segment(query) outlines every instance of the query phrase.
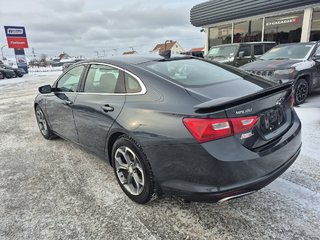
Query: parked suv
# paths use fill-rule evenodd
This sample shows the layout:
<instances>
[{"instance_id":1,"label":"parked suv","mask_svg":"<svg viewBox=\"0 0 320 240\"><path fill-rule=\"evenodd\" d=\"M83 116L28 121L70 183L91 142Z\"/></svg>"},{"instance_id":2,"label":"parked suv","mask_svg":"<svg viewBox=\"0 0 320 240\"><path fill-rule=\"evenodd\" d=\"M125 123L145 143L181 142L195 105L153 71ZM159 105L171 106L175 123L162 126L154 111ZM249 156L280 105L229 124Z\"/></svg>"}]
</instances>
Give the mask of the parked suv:
<instances>
[{"instance_id":1,"label":"parked suv","mask_svg":"<svg viewBox=\"0 0 320 240\"><path fill-rule=\"evenodd\" d=\"M277 44L274 42L245 42L241 43L229 44L219 45L211 47L208 53L205 57L206 59L228 64L237 67L241 66L247 63L255 60L269 50Z\"/></svg>"},{"instance_id":2,"label":"parked suv","mask_svg":"<svg viewBox=\"0 0 320 240\"><path fill-rule=\"evenodd\" d=\"M240 67L248 72L249 72L263 77L280 83L289 82L294 83L295 93L295 104L298 105L304 102L312 89L320 87L320 41L318 42L296 43L278 45L262 56L256 61Z\"/></svg>"}]
</instances>

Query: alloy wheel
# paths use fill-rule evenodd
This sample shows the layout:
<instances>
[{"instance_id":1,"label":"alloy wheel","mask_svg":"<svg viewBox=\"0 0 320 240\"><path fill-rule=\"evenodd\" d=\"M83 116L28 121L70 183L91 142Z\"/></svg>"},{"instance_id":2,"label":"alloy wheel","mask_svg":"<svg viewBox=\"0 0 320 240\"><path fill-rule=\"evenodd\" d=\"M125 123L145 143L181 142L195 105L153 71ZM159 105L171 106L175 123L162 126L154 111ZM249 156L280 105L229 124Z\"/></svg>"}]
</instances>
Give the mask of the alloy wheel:
<instances>
[{"instance_id":1,"label":"alloy wheel","mask_svg":"<svg viewBox=\"0 0 320 240\"><path fill-rule=\"evenodd\" d=\"M307 97L308 95L308 85L306 81L299 81L298 85L297 86L295 92L296 90L296 101L298 104L303 102Z\"/></svg>"},{"instance_id":2,"label":"alloy wheel","mask_svg":"<svg viewBox=\"0 0 320 240\"><path fill-rule=\"evenodd\" d=\"M144 177L145 175L142 168L141 163L138 157L129 147L125 146L121 146L116 150L115 155L115 168L117 176L120 182L125 189L131 194L136 196L142 193L145 183Z\"/></svg>"},{"instance_id":3,"label":"alloy wheel","mask_svg":"<svg viewBox=\"0 0 320 240\"><path fill-rule=\"evenodd\" d=\"M43 110L38 109L36 112L36 115L38 126L40 130L43 135L47 135L48 133L48 128L46 120L44 115L42 111Z\"/></svg>"}]
</instances>

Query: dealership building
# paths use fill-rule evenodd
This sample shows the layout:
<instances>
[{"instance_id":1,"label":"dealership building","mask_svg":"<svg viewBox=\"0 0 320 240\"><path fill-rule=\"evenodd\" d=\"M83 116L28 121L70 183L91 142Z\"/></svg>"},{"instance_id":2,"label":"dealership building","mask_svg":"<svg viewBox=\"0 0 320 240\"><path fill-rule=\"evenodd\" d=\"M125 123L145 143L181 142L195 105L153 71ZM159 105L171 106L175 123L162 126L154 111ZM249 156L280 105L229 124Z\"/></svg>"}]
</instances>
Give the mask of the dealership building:
<instances>
[{"instance_id":1,"label":"dealership building","mask_svg":"<svg viewBox=\"0 0 320 240\"><path fill-rule=\"evenodd\" d=\"M192 24L197 27L202 27L205 32L205 47L206 53L213 45L244 42L269 41L274 41L278 43L306 42L320 40L320 0L224 0L212 0L197 5L192 8L190 14L190 19Z\"/></svg>"}]
</instances>

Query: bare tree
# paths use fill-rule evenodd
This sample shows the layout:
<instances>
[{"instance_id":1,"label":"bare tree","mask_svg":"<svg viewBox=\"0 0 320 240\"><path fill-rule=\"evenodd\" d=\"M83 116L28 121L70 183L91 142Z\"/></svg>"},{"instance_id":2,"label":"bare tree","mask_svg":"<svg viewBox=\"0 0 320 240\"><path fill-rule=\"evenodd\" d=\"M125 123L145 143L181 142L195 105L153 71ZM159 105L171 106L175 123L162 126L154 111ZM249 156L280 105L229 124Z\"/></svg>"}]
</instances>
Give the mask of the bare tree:
<instances>
[{"instance_id":1,"label":"bare tree","mask_svg":"<svg viewBox=\"0 0 320 240\"><path fill-rule=\"evenodd\" d=\"M40 56L39 63L40 61L40 66L44 66L44 67L48 65L47 59L47 55L45 54L41 54Z\"/></svg>"}]
</instances>

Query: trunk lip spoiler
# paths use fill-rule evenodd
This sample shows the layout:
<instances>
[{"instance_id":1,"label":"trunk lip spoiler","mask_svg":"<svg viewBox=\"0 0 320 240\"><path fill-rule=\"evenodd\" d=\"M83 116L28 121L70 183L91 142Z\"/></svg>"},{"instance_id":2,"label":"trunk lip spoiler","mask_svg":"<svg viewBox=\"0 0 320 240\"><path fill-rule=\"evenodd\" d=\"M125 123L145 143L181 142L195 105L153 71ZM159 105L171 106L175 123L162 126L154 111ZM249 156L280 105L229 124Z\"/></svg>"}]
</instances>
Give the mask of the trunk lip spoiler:
<instances>
[{"instance_id":1,"label":"trunk lip spoiler","mask_svg":"<svg viewBox=\"0 0 320 240\"><path fill-rule=\"evenodd\" d=\"M267 88L251 94L236 98L228 97L223 97L207 101L200 104L196 105L193 107L196 111L207 110L216 110L216 111L235 106L244 103L244 101L248 102L267 95L279 92L293 87L292 83L286 83Z\"/></svg>"}]
</instances>

